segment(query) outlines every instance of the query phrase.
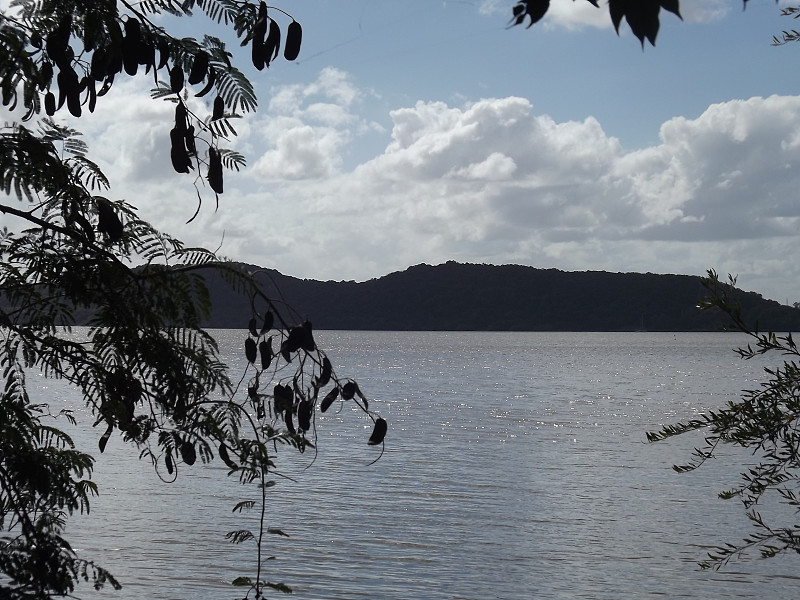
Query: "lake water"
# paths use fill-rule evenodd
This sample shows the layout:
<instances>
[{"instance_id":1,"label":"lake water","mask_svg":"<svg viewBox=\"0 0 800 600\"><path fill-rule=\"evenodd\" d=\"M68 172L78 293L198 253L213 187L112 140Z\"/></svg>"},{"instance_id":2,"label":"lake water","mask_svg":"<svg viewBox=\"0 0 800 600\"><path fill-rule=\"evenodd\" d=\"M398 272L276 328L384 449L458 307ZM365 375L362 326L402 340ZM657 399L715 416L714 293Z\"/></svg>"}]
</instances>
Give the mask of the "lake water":
<instances>
[{"instance_id":1,"label":"lake water","mask_svg":"<svg viewBox=\"0 0 800 600\"><path fill-rule=\"evenodd\" d=\"M328 352L339 374L356 378L373 406L390 424L382 460L368 467L380 450L366 445L372 424L353 409L318 416L319 456L309 469L310 456L282 452L277 464L297 481L280 480L270 491L268 524L292 536L269 538L268 579L290 585L297 599L382 600L713 598L797 598L797 558L742 560L719 572L700 571L696 564L714 544L738 540L751 530L738 502L717 500L717 491L738 481L738 472L751 457L734 452L690 474L675 474L670 465L687 459L699 436L647 445L644 432L723 404L762 378L764 365L779 363L778 356L742 362L731 350L746 338L730 334L679 333L481 333L319 332L316 339ZM116 574L125 587L119 593L79 590L82 598L179 599L236 598L236 590L225 583L252 572L252 553L224 542L224 533L244 526L231 506L248 495L219 465L184 468L177 483L163 484L118 437L112 437L94 472L102 491L88 518L75 519L71 526L75 547ZM243 331L217 331L217 336L236 368L243 368ZM40 397L67 403L82 412L81 402L50 381L34 384ZM81 442L92 451L101 432L92 431Z\"/></svg>"}]
</instances>

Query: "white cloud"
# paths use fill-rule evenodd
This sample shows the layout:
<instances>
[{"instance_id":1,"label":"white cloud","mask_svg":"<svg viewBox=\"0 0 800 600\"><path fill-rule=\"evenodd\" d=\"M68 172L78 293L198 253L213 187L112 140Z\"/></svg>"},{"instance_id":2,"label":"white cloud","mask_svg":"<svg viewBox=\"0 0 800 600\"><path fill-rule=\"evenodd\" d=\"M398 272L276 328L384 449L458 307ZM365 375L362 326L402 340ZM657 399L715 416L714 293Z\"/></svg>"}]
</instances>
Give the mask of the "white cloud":
<instances>
[{"instance_id":1,"label":"white cloud","mask_svg":"<svg viewBox=\"0 0 800 600\"><path fill-rule=\"evenodd\" d=\"M315 179L332 175L339 171L343 162L341 154L345 146L358 134L374 128L373 124L365 122L353 110L365 94L354 85L347 74L337 69L328 67L322 70L316 80L306 85L294 84L273 90L267 109L253 124L253 137L250 141L250 148L261 155L255 159L253 173L263 181Z\"/></svg>"},{"instance_id":2,"label":"white cloud","mask_svg":"<svg viewBox=\"0 0 800 600\"><path fill-rule=\"evenodd\" d=\"M267 223L276 210L287 219L266 227L285 240L297 240L289 252L270 257L286 263L277 266L295 275L324 278L365 279L421 262L455 260L502 263L513 262L567 269L703 273L708 266L743 274L744 279L767 287L766 267L774 277L775 264L800 258L796 248L800 209L793 196L800 185L800 97L772 97L716 104L696 119L674 118L662 126L660 145L624 154L617 140L608 136L595 119L561 123L535 113L529 101L519 98L486 99L456 108L440 102L422 102L392 112L392 137L384 152L348 172L280 185L271 191L271 200L252 210L254 223ZM265 229L254 225L247 236Z\"/></svg>"}]
</instances>

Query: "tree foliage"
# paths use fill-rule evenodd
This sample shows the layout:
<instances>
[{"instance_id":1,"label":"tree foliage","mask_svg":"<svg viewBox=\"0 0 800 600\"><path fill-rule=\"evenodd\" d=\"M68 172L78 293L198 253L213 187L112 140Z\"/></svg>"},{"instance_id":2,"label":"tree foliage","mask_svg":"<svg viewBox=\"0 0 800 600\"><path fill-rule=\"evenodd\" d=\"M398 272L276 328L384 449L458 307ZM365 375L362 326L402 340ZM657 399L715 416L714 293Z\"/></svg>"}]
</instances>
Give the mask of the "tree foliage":
<instances>
[{"instance_id":1,"label":"tree foliage","mask_svg":"<svg viewBox=\"0 0 800 600\"><path fill-rule=\"evenodd\" d=\"M679 0L608 0L609 13L616 32L619 34L620 25L624 19L643 47L646 39L653 47L660 27L660 13L662 9L672 13L681 18L679 7ZM519 0L513 7L512 25L520 25L527 22L529 28L542 19L550 8L550 0ZM594 6L599 8L598 0L587 0Z\"/></svg>"},{"instance_id":2,"label":"tree foliage","mask_svg":"<svg viewBox=\"0 0 800 600\"><path fill-rule=\"evenodd\" d=\"M682 19L679 6L679 0L608 0L608 10L613 25L618 35L623 19L643 46L646 40L654 47L660 27L661 9L673 14ZM550 0L519 0L512 8L511 26L520 25L526 23L528 28L541 20L547 13L550 7ZM600 8L599 0L586 0L594 6ZM749 0L742 0L745 7Z\"/></svg>"},{"instance_id":3,"label":"tree foliage","mask_svg":"<svg viewBox=\"0 0 800 600\"><path fill-rule=\"evenodd\" d=\"M99 430L98 449L102 453L111 435L122 435L165 481L176 478L180 469L219 458L250 496L234 509L260 511L259 529L231 532L230 541L255 544L253 571L233 581L258 599L269 589L287 591L285 584L267 581L263 570L265 535L276 531L265 528L266 497L278 444L302 451L316 446L315 415L335 402L353 402L376 424L368 444L381 445L387 424L371 413L367 399L356 382L338 375L314 339L312 324L267 296L252 275L202 248L191 248L141 219L132 204L108 198L111 184L91 158L80 133L53 120L64 108L75 117L86 117L119 78L148 75L154 78L153 96L175 104L175 121L169 136L174 171L190 176L199 196L223 193L222 168L239 168L244 158L220 145L234 133L230 120L257 107L252 85L233 64L232 55L218 37L176 38L160 25L157 15L191 16L196 9L233 30L261 70L277 59L281 47L287 60L296 58L301 44L301 26L281 10L238 0L151 0L133 3L110 0L14 0L0 15L0 86L4 106L21 113L21 122L0 127L0 183L7 196L0 213L15 217L24 228L0 231L0 365L4 382L0 399L0 597L15 599L42 599L71 594L79 582L120 587L111 574L73 551L63 533L68 515L89 510L89 499L98 491L91 479L94 458L77 450L57 419L72 419L30 399L25 373L36 372L71 383L83 397ZM247 369L236 382L220 358L216 340L199 326L211 307L201 268L221 273L232 288L250 298L250 314L242 314ZM203 86L195 95L216 94L208 119L191 113L186 101L192 86ZM61 334L76 324L79 315L89 315L90 326L82 339Z\"/></svg>"},{"instance_id":4,"label":"tree foliage","mask_svg":"<svg viewBox=\"0 0 800 600\"><path fill-rule=\"evenodd\" d=\"M732 298L736 280L730 276L727 283L720 281L715 271L709 271L705 283L710 295L699 305L705 309L719 309L730 318L729 329L745 333L752 338L752 343L735 351L745 360L770 352L776 352L789 357L779 368L764 368L768 378L756 389L744 391L740 399L686 422L664 426L660 431L647 433L649 441L656 442L692 431L703 431L705 444L695 450L691 462L673 467L678 472L692 471L716 456L721 446L726 444L747 448L758 457L758 463L742 472L740 484L718 494L723 499L739 498L756 530L739 543L727 543L710 552L708 559L700 563L703 568L719 568L732 559L754 550L764 557L771 557L784 552L800 552L800 530L797 525L777 526L767 521L758 510L760 504L769 499L780 501L796 513L800 510L800 351L791 333L779 335L773 332L759 333L758 324L750 325L742 313L741 307Z\"/></svg>"}]
</instances>

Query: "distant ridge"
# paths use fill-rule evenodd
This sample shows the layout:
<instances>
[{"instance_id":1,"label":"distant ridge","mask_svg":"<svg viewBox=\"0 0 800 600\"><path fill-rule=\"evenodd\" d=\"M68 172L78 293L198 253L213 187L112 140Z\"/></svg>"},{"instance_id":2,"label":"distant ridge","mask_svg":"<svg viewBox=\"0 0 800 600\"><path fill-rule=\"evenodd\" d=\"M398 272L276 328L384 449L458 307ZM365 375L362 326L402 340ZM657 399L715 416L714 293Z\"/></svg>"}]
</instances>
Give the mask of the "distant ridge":
<instances>
[{"instance_id":1,"label":"distant ridge","mask_svg":"<svg viewBox=\"0 0 800 600\"><path fill-rule=\"evenodd\" d=\"M698 276L597 272L569 272L516 265L499 266L448 262L437 266L422 264L366 282L324 282L290 277L273 270L243 265L255 272L273 297L280 298L295 309L297 319L310 319L315 329L369 330L583 331L717 331L728 321L721 313L697 310L696 305L706 294ZM758 321L761 330L800 331L800 311L763 298L759 293L737 291L744 317L750 322ZM242 328L247 325L242 315L250 315L249 299L234 295L216 274L206 273L213 306L213 314L206 326L214 328Z\"/></svg>"}]
</instances>

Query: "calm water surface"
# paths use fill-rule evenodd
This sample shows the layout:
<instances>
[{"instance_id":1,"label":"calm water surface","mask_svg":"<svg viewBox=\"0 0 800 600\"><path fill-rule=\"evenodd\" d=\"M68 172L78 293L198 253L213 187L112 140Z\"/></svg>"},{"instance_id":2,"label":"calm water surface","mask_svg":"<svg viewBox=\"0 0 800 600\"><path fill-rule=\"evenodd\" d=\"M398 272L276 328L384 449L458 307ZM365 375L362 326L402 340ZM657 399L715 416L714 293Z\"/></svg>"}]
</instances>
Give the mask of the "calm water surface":
<instances>
[{"instance_id":1,"label":"calm water surface","mask_svg":"<svg viewBox=\"0 0 800 600\"><path fill-rule=\"evenodd\" d=\"M698 437L649 445L644 432L720 405L758 383L764 365L775 363L779 356L743 362L731 350L745 339L731 334L478 333L322 332L316 334L340 374L354 377L390 426L382 459L367 467L380 450L365 445L372 425L349 407L337 414L318 415L319 456L309 469L310 457L283 452L277 463L295 482L281 480L270 492L269 523L292 536L270 538L269 580L292 585L296 599L458 599L797 598L796 559L744 560L720 572L700 572L695 565L715 543L739 540L749 529L739 504L717 500L717 491L737 481L740 467L751 457L734 453L691 474L676 474L670 466L687 458ZM82 598L166 599L236 598L235 590L226 584L236 576L251 574L252 554L224 542L224 532L247 525L230 508L248 495L219 466L183 468L178 482L164 485L120 438L112 438L95 471L102 495L93 502L91 517L76 519L71 527L77 549L113 571L125 586L119 593L81 591ZM243 370L243 331L216 331L232 365ZM37 393L68 404L85 416L80 401L52 382L41 381ZM92 451L101 432L91 431L81 442Z\"/></svg>"}]
</instances>

